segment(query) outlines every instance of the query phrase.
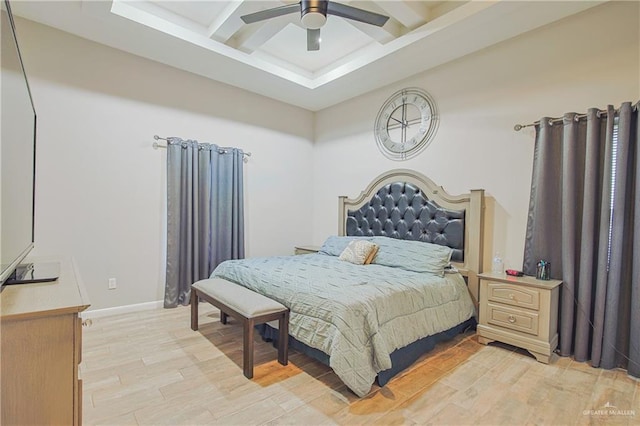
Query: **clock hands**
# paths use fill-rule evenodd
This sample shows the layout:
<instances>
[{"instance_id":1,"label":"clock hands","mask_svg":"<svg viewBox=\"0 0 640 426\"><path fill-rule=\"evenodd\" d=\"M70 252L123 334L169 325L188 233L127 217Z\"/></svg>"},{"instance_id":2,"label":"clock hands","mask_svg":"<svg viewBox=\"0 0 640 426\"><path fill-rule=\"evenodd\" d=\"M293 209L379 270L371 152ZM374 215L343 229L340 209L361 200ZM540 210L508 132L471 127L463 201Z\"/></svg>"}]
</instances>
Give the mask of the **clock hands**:
<instances>
[{"instance_id":1,"label":"clock hands","mask_svg":"<svg viewBox=\"0 0 640 426\"><path fill-rule=\"evenodd\" d=\"M421 123L422 119L421 117L416 118L409 120L405 120L405 124L400 120L399 120L392 116L389 116L389 118L397 122L400 126L404 126L408 127L413 124ZM428 120L432 117L426 117L427 121ZM393 125L396 126L391 128L397 128L397 126Z\"/></svg>"},{"instance_id":2,"label":"clock hands","mask_svg":"<svg viewBox=\"0 0 640 426\"><path fill-rule=\"evenodd\" d=\"M397 122L398 123L404 128L404 127L408 126L408 124L405 119L404 121L399 120L392 116L390 118Z\"/></svg>"},{"instance_id":3,"label":"clock hands","mask_svg":"<svg viewBox=\"0 0 640 426\"><path fill-rule=\"evenodd\" d=\"M400 120L396 118L392 115L389 117L401 125L404 134L406 132L406 128L409 127L409 122L407 119L407 106L406 99L402 98L402 107L401 120Z\"/></svg>"}]
</instances>

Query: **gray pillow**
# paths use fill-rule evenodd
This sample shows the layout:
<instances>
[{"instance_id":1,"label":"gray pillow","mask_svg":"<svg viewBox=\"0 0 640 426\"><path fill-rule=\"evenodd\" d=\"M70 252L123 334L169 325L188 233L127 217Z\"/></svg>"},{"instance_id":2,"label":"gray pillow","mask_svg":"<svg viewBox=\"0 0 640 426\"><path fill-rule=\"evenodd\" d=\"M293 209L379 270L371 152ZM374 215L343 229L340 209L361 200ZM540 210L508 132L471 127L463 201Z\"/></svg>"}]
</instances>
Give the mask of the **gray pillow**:
<instances>
[{"instance_id":1,"label":"gray pillow","mask_svg":"<svg viewBox=\"0 0 640 426\"><path fill-rule=\"evenodd\" d=\"M449 265L452 253L451 248L440 245L418 241L406 240L402 240L386 237L371 237L368 239L379 246L379 250L372 263L392 267L396 267L412 271L430 273L440 276L444 276L445 267Z\"/></svg>"}]
</instances>

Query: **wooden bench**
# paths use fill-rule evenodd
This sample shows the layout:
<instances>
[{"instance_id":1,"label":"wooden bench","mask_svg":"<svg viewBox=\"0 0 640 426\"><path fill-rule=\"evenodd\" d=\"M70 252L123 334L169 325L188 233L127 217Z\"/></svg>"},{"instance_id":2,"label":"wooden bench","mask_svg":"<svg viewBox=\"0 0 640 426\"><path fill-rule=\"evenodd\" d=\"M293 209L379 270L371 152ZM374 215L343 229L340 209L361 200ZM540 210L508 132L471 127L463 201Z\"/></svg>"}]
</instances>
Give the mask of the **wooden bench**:
<instances>
[{"instance_id":1,"label":"wooden bench","mask_svg":"<svg viewBox=\"0 0 640 426\"><path fill-rule=\"evenodd\" d=\"M279 320L278 361L281 365L288 365L288 333L289 309L283 305L267 297L232 282L218 278L200 280L191 286L191 327L194 331L198 330L198 303L201 298L221 310L220 320L223 324L227 324L227 316L230 316L243 323L243 370L245 377L251 379L253 375L253 358L254 326L270 321Z\"/></svg>"}]
</instances>

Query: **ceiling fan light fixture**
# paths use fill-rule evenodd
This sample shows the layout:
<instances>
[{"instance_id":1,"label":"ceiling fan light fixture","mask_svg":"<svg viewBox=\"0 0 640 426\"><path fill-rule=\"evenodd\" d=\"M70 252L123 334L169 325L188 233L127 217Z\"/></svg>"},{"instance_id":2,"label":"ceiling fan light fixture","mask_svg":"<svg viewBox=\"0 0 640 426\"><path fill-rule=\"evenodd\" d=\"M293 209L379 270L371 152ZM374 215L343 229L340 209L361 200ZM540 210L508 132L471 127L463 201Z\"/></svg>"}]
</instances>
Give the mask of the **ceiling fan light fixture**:
<instances>
[{"instance_id":1,"label":"ceiling fan light fixture","mask_svg":"<svg viewBox=\"0 0 640 426\"><path fill-rule=\"evenodd\" d=\"M326 23L327 15L328 2L320 0L301 0L301 21L304 28L313 30L321 28Z\"/></svg>"},{"instance_id":2,"label":"ceiling fan light fixture","mask_svg":"<svg viewBox=\"0 0 640 426\"><path fill-rule=\"evenodd\" d=\"M301 26L306 29L307 37L307 51L317 51L320 47L320 28L326 24L328 14L364 23L381 27L388 21L389 17L362 9L328 0L301 0L297 3L292 3L244 15L240 17L243 22L247 24L258 22L292 13L300 12Z\"/></svg>"},{"instance_id":3,"label":"ceiling fan light fixture","mask_svg":"<svg viewBox=\"0 0 640 426\"><path fill-rule=\"evenodd\" d=\"M318 29L322 27L326 22L326 16L319 12L308 12L303 14L301 20L303 26L307 29Z\"/></svg>"}]
</instances>

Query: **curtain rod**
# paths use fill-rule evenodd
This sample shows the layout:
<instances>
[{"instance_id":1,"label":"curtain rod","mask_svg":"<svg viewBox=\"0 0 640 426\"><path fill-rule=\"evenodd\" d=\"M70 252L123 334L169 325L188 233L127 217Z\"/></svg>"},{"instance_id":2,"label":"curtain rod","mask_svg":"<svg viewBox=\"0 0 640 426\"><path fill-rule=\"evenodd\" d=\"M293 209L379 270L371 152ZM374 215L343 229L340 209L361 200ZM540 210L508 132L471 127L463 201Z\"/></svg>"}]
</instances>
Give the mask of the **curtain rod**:
<instances>
[{"instance_id":1,"label":"curtain rod","mask_svg":"<svg viewBox=\"0 0 640 426\"><path fill-rule=\"evenodd\" d=\"M515 131L519 131L525 128L540 125L540 120L525 125L517 124L513 127ZM563 117L557 118L549 118L549 125L553 125L554 123L563 121ZM573 117L575 121L579 121L579 120L587 117L587 114L577 114ZM597 115L599 117L603 115L606 116L607 114L607 110L598 110ZM631 107L633 110L637 111L640 106L640 101ZM617 113L620 110L618 109L613 110Z\"/></svg>"},{"instance_id":2,"label":"curtain rod","mask_svg":"<svg viewBox=\"0 0 640 426\"><path fill-rule=\"evenodd\" d=\"M514 127L514 131L519 131L524 128L540 125L540 120L539 120L532 123L523 125L517 123ZM549 118L549 125L552 125L557 122L562 122L564 119L564 117L557 118ZM579 120L587 117L587 114L576 114L574 117L574 121L579 121ZM608 114L606 110L605 111L599 110L597 114L599 118L599 116Z\"/></svg>"},{"instance_id":3,"label":"curtain rod","mask_svg":"<svg viewBox=\"0 0 640 426\"><path fill-rule=\"evenodd\" d=\"M168 138L164 138L154 134L154 138L156 141L152 143L152 147L157 150L158 149L165 149L168 147L165 145L160 145L157 141L160 140L168 141L170 139ZM246 157L250 157L252 155L251 152L242 152L243 156L245 156L246 161ZM226 147L219 147L220 150L225 150L232 149L234 148Z\"/></svg>"}]
</instances>

